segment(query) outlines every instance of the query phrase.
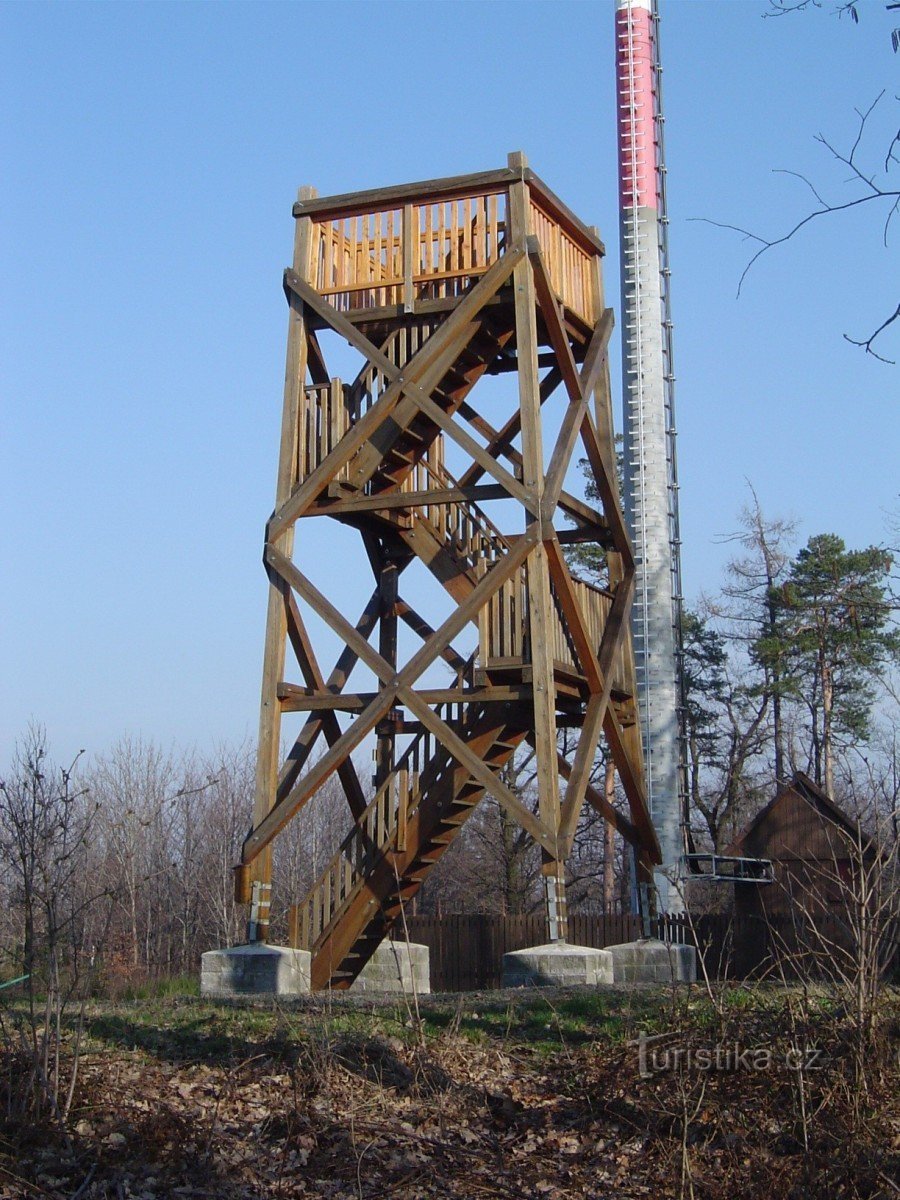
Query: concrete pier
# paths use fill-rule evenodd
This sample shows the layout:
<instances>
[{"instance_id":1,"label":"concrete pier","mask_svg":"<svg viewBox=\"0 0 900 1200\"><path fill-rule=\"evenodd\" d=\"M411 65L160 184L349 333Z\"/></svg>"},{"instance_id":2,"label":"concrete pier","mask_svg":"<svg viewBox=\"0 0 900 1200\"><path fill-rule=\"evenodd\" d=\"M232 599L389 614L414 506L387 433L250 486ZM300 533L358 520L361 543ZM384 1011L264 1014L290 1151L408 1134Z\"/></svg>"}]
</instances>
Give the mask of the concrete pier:
<instances>
[{"instance_id":1,"label":"concrete pier","mask_svg":"<svg viewBox=\"0 0 900 1200\"><path fill-rule=\"evenodd\" d=\"M696 951L694 946L668 943L655 939L641 939L636 941L607 947L613 962L613 979L614 983L647 983L670 984L674 982L696 982Z\"/></svg>"},{"instance_id":2,"label":"concrete pier","mask_svg":"<svg viewBox=\"0 0 900 1200\"><path fill-rule=\"evenodd\" d=\"M589 947L576 946L560 941L507 953L503 956L502 987L567 986L609 984L613 983L613 960L608 951Z\"/></svg>"},{"instance_id":3,"label":"concrete pier","mask_svg":"<svg viewBox=\"0 0 900 1200\"><path fill-rule=\"evenodd\" d=\"M351 986L349 991L375 994L382 993L401 993L422 995L430 993L430 954L428 946L423 944L385 941L378 948Z\"/></svg>"},{"instance_id":4,"label":"concrete pier","mask_svg":"<svg viewBox=\"0 0 900 1200\"><path fill-rule=\"evenodd\" d=\"M231 998L237 996L293 996L307 994L310 990L310 955L308 951L259 943L253 943L220 950L209 951L201 956L201 996L212 998Z\"/></svg>"}]
</instances>

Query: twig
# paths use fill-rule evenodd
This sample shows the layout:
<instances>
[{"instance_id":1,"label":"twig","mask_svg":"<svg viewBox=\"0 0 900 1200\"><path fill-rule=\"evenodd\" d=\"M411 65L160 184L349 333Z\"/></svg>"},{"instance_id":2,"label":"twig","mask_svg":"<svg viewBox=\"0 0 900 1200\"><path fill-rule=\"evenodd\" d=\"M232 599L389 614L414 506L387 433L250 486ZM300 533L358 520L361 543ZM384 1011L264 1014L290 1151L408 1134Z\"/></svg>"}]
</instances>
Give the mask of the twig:
<instances>
[{"instance_id":1,"label":"twig","mask_svg":"<svg viewBox=\"0 0 900 1200\"><path fill-rule=\"evenodd\" d=\"M70 1198L70 1200L79 1200L86 1192L93 1178L97 1168L97 1164L95 1161L91 1166L85 1178L77 1189Z\"/></svg>"}]
</instances>

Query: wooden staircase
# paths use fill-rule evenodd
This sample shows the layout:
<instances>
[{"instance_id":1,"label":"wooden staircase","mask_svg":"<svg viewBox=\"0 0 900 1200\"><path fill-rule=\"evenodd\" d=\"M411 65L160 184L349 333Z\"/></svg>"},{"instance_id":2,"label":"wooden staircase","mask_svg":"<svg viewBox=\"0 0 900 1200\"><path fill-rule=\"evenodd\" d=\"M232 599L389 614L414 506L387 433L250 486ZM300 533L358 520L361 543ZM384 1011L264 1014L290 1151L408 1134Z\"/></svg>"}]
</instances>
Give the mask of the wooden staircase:
<instances>
[{"instance_id":1,"label":"wooden staircase","mask_svg":"<svg viewBox=\"0 0 900 1200\"><path fill-rule=\"evenodd\" d=\"M433 867L448 849L486 791L425 731L416 737L307 895L291 912L291 941L312 953L312 988L348 988L382 941L401 919L402 905L415 895ZM528 715L515 706L494 706L470 710L452 719L445 715L449 725L499 774L528 733Z\"/></svg>"},{"instance_id":2,"label":"wooden staircase","mask_svg":"<svg viewBox=\"0 0 900 1200\"><path fill-rule=\"evenodd\" d=\"M390 420L381 426L337 475L338 485L344 494L380 495L397 491L426 454L442 430L410 400L402 400L396 407ZM335 379L306 387L299 431L296 477L300 482L309 477L346 434L377 403L392 383L379 364L367 363L349 385ZM449 418L460 408L479 379L504 356L514 332L482 316L457 360L434 369L439 378L428 387L432 399ZM425 344L433 331L429 323L420 321L393 330L380 346L381 353L401 371Z\"/></svg>"}]
</instances>

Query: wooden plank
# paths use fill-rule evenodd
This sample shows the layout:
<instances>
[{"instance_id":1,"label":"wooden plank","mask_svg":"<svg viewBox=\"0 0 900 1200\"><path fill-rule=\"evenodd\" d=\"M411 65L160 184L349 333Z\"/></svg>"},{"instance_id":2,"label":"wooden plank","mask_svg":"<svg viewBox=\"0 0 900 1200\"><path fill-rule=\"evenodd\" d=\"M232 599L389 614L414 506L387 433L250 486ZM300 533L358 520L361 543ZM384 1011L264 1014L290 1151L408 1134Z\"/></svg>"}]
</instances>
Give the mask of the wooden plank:
<instances>
[{"instance_id":1,"label":"wooden plank","mask_svg":"<svg viewBox=\"0 0 900 1200\"><path fill-rule=\"evenodd\" d=\"M278 692L284 712L304 712L309 711L325 713L338 711L357 712L364 710L378 694L377 692L337 693L330 691L318 691L281 681L278 686ZM418 695L431 705L454 703L463 704L509 703L530 699L532 689L527 685L502 685L498 684L463 688L429 689L418 691Z\"/></svg>"},{"instance_id":2,"label":"wooden plank","mask_svg":"<svg viewBox=\"0 0 900 1200\"><path fill-rule=\"evenodd\" d=\"M412 491L356 497L349 499L337 499L323 498L304 513L304 517L323 515L332 515L336 516L356 513L379 512L391 509L419 508L453 504L482 503L489 500L502 499L508 495L507 489L500 484L489 484L463 488L447 488L430 491Z\"/></svg>"},{"instance_id":3,"label":"wooden plank","mask_svg":"<svg viewBox=\"0 0 900 1200\"><path fill-rule=\"evenodd\" d=\"M415 304L415 294L413 280L415 269L415 261L414 257L417 246L418 236L418 225L414 226L414 211L417 218L417 212L410 203L406 203L402 211L402 254L403 288L402 306L405 312L412 312Z\"/></svg>"},{"instance_id":4,"label":"wooden plank","mask_svg":"<svg viewBox=\"0 0 900 1200\"><path fill-rule=\"evenodd\" d=\"M458 198L468 195L502 191L515 176L506 168L422 181L298 201L294 206L294 216L309 215L323 221L338 214L349 216L407 203L413 204Z\"/></svg>"},{"instance_id":5,"label":"wooden plank","mask_svg":"<svg viewBox=\"0 0 900 1200\"><path fill-rule=\"evenodd\" d=\"M587 681L591 692L601 692L604 688L604 680L597 654L597 648L592 644L582 606L576 593L559 542L554 539L546 542L550 574L556 589L556 595L564 614L578 654L581 671Z\"/></svg>"}]
</instances>

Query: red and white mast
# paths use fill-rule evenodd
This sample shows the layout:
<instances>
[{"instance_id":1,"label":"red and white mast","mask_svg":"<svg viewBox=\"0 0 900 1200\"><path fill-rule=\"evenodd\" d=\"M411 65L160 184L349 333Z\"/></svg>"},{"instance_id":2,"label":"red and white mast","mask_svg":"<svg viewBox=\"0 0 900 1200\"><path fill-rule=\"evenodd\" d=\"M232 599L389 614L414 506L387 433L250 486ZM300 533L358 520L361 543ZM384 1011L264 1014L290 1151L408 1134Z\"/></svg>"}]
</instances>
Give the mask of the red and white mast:
<instances>
[{"instance_id":1,"label":"red and white mast","mask_svg":"<svg viewBox=\"0 0 900 1200\"><path fill-rule=\"evenodd\" d=\"M684 755L681 653L681 588L671 323L662 102L657 0L617 0L616 47L623 338L624 443L624 507L635 550L637 573L632 626L650 810L663 853L663 867L657 878L660 907L668 912L681 909L680 890L670 884L670 876L681 876L684 851Z\"/></svg>"}]
</instances>

